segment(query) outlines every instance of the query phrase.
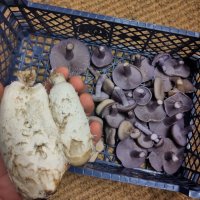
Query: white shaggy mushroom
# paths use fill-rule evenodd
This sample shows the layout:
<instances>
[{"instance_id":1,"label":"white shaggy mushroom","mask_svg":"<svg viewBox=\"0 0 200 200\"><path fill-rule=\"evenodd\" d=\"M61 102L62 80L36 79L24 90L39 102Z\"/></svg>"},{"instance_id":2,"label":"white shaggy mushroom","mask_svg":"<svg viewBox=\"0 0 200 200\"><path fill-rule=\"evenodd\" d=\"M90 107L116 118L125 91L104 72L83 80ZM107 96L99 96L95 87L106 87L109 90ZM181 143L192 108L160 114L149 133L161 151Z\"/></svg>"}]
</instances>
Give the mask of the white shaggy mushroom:
<instances>
[{"instance_id":1,"label":"white shaggy mushroom","mask_svg":"<svg viewBox=\"0 0 200 200\"><path fill-rule=\"evenodd\" d=\"M62 74L56 73L52 73L50 78L54 86L52 88L49 95L50 107L54 120L59 127L61 139L64 147L64 152L67 159L71 165L75 166L79 166L84 164L89 161L92 155L95 150L93 144L88 120L81 104L78 96L75 90L72 85L67 82Z\"/></svg>"},{"instance_id":2,"label":"white shaggy mushroom","mask_svg":"<svg viewBox=\"0 0 200 200\"><path fill-rule=\"evenodd\" d=\"M68 163L63 152L63 147L60 141L59 131L53 119L49 106L49 101L48 96L42 84L37 84L33 86L35 79L35 72L33 71L18 72L18 77L20 81L15 81L6 87L1 101L0 110L0 151L2 154L10 177L24 198L29 199L46 198L51 194L55 192L60 182L62 177L68 166Z\"/></svg>"}]
</instances>

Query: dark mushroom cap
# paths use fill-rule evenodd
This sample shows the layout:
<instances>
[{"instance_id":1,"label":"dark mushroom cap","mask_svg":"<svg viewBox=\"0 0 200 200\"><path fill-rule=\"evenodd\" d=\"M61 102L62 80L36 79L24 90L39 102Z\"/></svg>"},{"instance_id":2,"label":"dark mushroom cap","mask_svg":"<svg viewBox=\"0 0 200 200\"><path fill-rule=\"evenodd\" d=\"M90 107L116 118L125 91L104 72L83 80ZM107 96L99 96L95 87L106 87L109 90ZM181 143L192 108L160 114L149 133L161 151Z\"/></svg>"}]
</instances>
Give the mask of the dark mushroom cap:
<instances>
[{"instance_id":1,"label":"dark mushroom cap","mask_svg":"<svg viewBox=\"0 0 200 200\"><path fill-rule=\"evenodd\" d=\"M92 95L94 102L100 102L104 100L109 98L109 97L106 93L102 91L99 96L97 95Z\"/></svg>"},{"instance_id":2,"label":"dark mushroom cap","mask_svg":"<svg viewBox=\"0 0 200 200\"><path fill-rule=\"evenodd\" d=\"M184 116L183 113L179 113L170 117L167 117L163 120L163 124L164 122L165 126L169 126L167 127L174 125L172 124L178 123L176 122L184 118L182 117Z\"/></svg>"},{"instance_id":3,"label":"dark mushroom cap","mask_svg":"<svg viewBox=\"0 0 200 200\"><path fill-rule=\"evenodd\" d=\"M120 98L120 101L123 103L118 103L116 104L119 111L122 112L127 112L131 110L136 106L136 102L132 99L133 100L128 100L124 92L120 87L116 86L114 89L116 93L118 98Z\"/></svg>"},{"instance_id":4,"label":"dark mushroom cap","mask_svg":"<svg viewBox=\"0 0 200 200\"><path fill-rule=\"evenodd\" d=\"M179 123L175 123L172 127L171 132L172 137L174 141L177 145L182 146L184 147L187 143L187 134L192 131L192 127L190 126L189 126L185 128L180 126L183 126Z\"/></svg>"},{"instance_id":5,"label":"dark mushroom cap","mask_svg":"<svg viewBox=\"0 0 200 200\"><path fill-rule=\"evenodd\" d=\"M148 136L146 135L142 134L137 138L137 142L140 147L147 149L153 147L154 143L151 138L149 134Z\"/></svg>"},{"instance_id":6,"label":"dark mushroom cap","mask_svg":"<svg viewBox=\"0 0 200 200\"><path fill-rule=\"evenodd\" d=\"M164 92L167 92L171 90L172 88L172 84L169 77L159 70L159 68L155 68L154 74L154 78L158 77L159 78L163 81L163 88Z\"/></svg>"},{"instance_id":7,"label":"dark mushroom cap","mask_svg":"<svg viewBox=\"0 0 200 200\"><path fill-rule=\"evenodd\" d=\"M180 77L171 77L171 80L174 82L175 86L174 88L181 92L186 93L191 93L195 91L196 89L192 83L187 79L183 79Z\"/></svg>"},{"instance_id":8,"label":"dark mushroom cap","mask_svg":"<svg viewBox=\"0 0 200 200\"><path fill-rule=\"evenodd\" d=\"M154 58L152 62L153 67L154 66L159 65L157 66L162 66L166 60L170 59L171 58L170 54L166 53L159 53L161 54L157 54Z\"/></svg>"},{"instance_id":9,"label":"dark mushroom cap","mask_svg":"<svg viewBox=\"0 0 200 200\"><path fill-rule=\"evenodd\" d=\"M180 113L186 112L190 110L192 108L192 104L193 104L191 99L186 95L180 92L178 93L177 93L172 96L171 96L164 100L164 104L165 110L168 116L172 116L177 114Z\"/></svg>"},{"instance_id":10,"label":"dark mushroom cap","mask_svg":"<svg viewBox=\"0 0 200 200\"><path fill-rule=\"evenodd\" d=\"M118 158L122 163L123 166L127 168L133 168L140 167L145 161L145 157L146 159L147 152L145 149L138 147L134 140L129 137L119 142L116 149L116 154Z\"/></svg>"},{"instance_id":11,"label":"dark mushroom cap","mask_svg":"<svg viewBox=\"0 0 200 200\"><path fill-rule=\"evenodd\" d=\"M116 142L115 137L116 139L116 132L117 132L115 128L109 127L107 124L105 127L106 144L112 147L115 147Z\"/></svg>"},{"instance_id":12,"label":"dark mushroom cap","mask_svg":"<svg viewBox=\"0 0 200 200\"><path fill-rule=\"evenodd\" d=\"M181 167L184 157L184 156L183 152L177 153L176 155L171 153L170 151L169 153L165 153L163 160L163 168L166 173L170 175L171 175L177 172L180 167Z\"/></svg>"},{"instance_id":13,"label":"dark mushroom cap","mask_svg":"<svg viewBox=\"0 0 200 200\"><path fill-rule=\"evenodd\" d=\"M66 40L62 40L59 44L56 44L52 49L50 55L50 63L53 69L60 66L65 66L70 69L69 70L71 75L79 75L85 72L89 66L90 64L90 55L88 49L85 44L76 39L70 38Z\"/></svg>"},{"instance_id":14,"label":"dark mushroom cap","mask_svg":"<svg viewBox=\"0 0 200 200\"><path fill-rule=\"evenodd\" d=\"M186 65L185 65L184 61L178 61L174 59L169 59L164 62L164 63L161 67L164 73L169 76L181 76L179 77L187 78L190 74L190 68Z\"/></svg>"},{"instance_id":15,"label":"dark mushroom cap","mask_svg":"<svg viewBox=\"0 0 200 200\"><path fill-rule=\"evenodd\" d=\"M125 120L121 122L118 129L118 138L121 140L123 140L130 136L130 134L134 132L134 128L131 122L126 120Z\"/></svg>"},{"instance_id":16,"label":"dark mushroom cap","mask_svg":"<svg viewBox=\"0 0 200 200\"><path fill-rule=\"evenodd\" d=\"M133 63L137 68L138 66L138 68L142 74L143 81L141 82L146 82L153 79L154 75L154 67L150 64L149 59L143 56L139 55L135 55L133 58Z\"/></svg>"},{"instance_id":17,"label":"dark mushroom cap","mask_svg":"<svg viewBox=\"0 0 200 200\"><path fill-rule=\"evenodd\" d=\"M138 68L133 65L132 65L128 63L124 63L124 64L121 63L117 65L117 66L113 71L112 76L114 83L121 88L127 90L133 89L139 86L142 82L142 75Z\"/></svg>"},{"instance_id":18,"label":"dark mushroom cap","mask_svg":"<svg viewBox=\"0 0 200 200\"><path fill-rule=\"evenodd\" d=\"M104 73L103 75L100 75L97 81L96 87L95 91L96 90L94 95L92 95L94 102L100 102L104 100L109 98L109 95L102 91L102 87L104 82L107 77Z\"/></svg>"},{"instance_id":19,"label":"dark mushroom cap","mask_svg":"<svg viewBox=\"0 0 200 200\"><path fill-rule=\"evenodd\" d=\"M143 106L137 106L134 110L135 114L137 117L138 118L142 121L147 122L154 121L154 122L158 121L162 121L166 116L166 114L164 110L162 105L156 104L158 103L154 101L150 101L147 105Z\"/></svg>"},{"instance_id":20,"label":"dark mushroom cap","mask_svg":"<svg viewBox=\"0 0 200 200\"><path fill-rule=\"evenodd\" d=\"M140 86L136 88L133 92L133 98L139 106L140 105L146 105L150 101L152 97L152 93L151 92L148 88L143 86Z\"/></svg>"},{"instance_id":21,"label":"dark mushroom cap","mask_svg":"<svg viewBox=\"0 0 200 200\"><path fill-rule=\"evenodd\" d=\"M149 122L149 127L151 131L162 137L168 137L169 132L170 130L170 126L166 126L163 121L159 122Z\"/></svg>"},{"instance_id":22,"label":"dark mushroom cap","mask_svg":"<svg viewBox=\"0 0 200 200\"><path fill-rule=\"evenodd\" d=\"M104 92L109 95L111 95L113 91L114 87L114 83L108 78L106 78L104 82L102 87Z\"/></svg>"},{"instance_id":23,"label":"dark mushroom cap","mask_svg":"<svg viewBox=\"0 0 200 200\"><path fill-rule=\"evenodd\" d=\"M105 119L108 125L113 128L118 128L120 124L125 118L125 116L118 112L118 110L115 104L113 105L112 105L110 114L106 116L105 115Z\"/></svg>"},{"instance_id":24,"label":"dark mushroom cap","mask_svg":"<svg viewBox=\"0 0 200 200\"><path fill-rule=\"evenodd\" d=\"M112 62L113 59L112 50L105 46L98 46L100 47L96 47L93 52L91 59L93 64L97 67L100 68L104 67L108 65Z\"/></svg>"},{"instance_id":25,"label":"dark mushroom cap","mask_svg":"<svg viewBox=\"0 0 200 200\"><path fill-rule=\"evenodd\" d=\"M159 147L150 149L155 153L151 156L151 154L150 152L149 159L150 163L151 163L153 168L156 170L154 167L158 168L160 171L161 166L160 165L160 160L162 161L162 165L164 170L167 174L174 174L180 167L182 163L183 159L183 148L177 148L173 142L168 138L163 138L163 145L162 145ZM155 163L152 162L157 162ZM156 158L157 156L157 160Z\"/></svg>"},{"instance_id":26,"label":"dark mushroom cap","mask_svg":"<svg viewBox=\"0 0 200 200\"><path fill-rule=\"evenodd\" d=\"M106 107L114 104L115 103L114 100L110 99L106 99L104 100L100 103L98 105L96 108L96 114L100 116L101 116L101 115L103 111Z\"/></svg>"},{"instance_id":27,"label":"dark mushroom cap","mask_svg":"<svg viewBox=\"0 0 200 200\"><path fill-rule=\"evenodd\" d=\"M159 172L163 170L162 167L163 166L162 159L159 159L159 155L155 152L152 151L149 155L148 158L150 163L153 168L154 169Z\"/></svg>"}]
</instances>

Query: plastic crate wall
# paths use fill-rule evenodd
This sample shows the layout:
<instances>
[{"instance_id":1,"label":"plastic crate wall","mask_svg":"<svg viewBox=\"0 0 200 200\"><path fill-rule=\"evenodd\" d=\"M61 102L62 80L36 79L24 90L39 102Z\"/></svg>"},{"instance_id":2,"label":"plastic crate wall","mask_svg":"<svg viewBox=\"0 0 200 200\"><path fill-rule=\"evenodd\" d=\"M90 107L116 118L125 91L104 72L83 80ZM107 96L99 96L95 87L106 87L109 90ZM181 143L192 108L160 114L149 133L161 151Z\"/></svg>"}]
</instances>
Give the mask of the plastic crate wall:
<instances>
[{"instance_id":1,"label":"plastic crate wall","mask_svg":"<svg viewBox=\"0 0 200 200\"><path fill-rule=\"evenodd\" d=\"M7 7L4 0L4 4L0 7L0 73L0 77L6 84L15 79L14 72L17 70L33 67L37 68L37 81L41 82L48 76L50 68L49 61L49 53L53 45L63 39L70 37L74 37L83 41L87 44L90 50L94 46L105 44L112 48L114 56L114 62L109 66L100 72L110 74L118 62L130 61L133 54L139 53L151 58L156 54L162 52L170 53L175 57L180 57L185 59L190 64L192 73L190 78L197 88L197 91L190 96L193 100L193 110L187 115L186 122L194 125L194 129L192 134L188 136L188 142L185 154L185 160L181 169L176 175L170 176L152 171L147 164L144 169L138 169L130 170L122 168L116 158L113 151L106 147L99 160L92 164L86 164L84 167L78 168L71 167L71 171L103 178L160 188L175 191L179 191L191 196L200 198L200 134L200 113L200 98L200 77L199 73L200 69L200 43L199 34L191 32L148 24L114 18L50 6L37 4L24 1L26 4ZM91 94L95 84L93 76L88 71L84 75L85 81L90 87Z\"/></svg>"}]
</instances>

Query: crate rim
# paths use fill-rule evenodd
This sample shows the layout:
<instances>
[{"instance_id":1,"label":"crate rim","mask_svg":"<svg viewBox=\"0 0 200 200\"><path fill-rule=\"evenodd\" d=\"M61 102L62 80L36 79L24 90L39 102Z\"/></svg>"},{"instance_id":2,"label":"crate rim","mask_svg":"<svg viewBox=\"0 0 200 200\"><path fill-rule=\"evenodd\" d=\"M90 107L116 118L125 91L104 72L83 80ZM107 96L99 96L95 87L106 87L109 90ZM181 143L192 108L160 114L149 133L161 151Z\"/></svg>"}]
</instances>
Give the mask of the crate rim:
<instances>
[{"instance_id":1,"label":"crate rim","mask_svg":"<svg viewBox=\"0 0 200 200\"><path fill-rule=\"evenodd\" d=\"M170 33L178 35L187 36L195 38L200 39L200 32L193 31L181 29L173 27L161 25L159 25L152 23L148 23L124 18L120 18L106 15L99 14L83 11L72 9L57 6L32 2L28 0L21 0L22 5L23 4L29 8L35 8L43 10L48 11L59 13L66 14L74 16L84 17L90 19L100 20L111 23L120 24L142 28L146 28L152 31L159 31L167 33ZM19 5L20 4L19 0L17 0ZM16 5L16 3L13 4Z\"/></svg>"}]
</instances>

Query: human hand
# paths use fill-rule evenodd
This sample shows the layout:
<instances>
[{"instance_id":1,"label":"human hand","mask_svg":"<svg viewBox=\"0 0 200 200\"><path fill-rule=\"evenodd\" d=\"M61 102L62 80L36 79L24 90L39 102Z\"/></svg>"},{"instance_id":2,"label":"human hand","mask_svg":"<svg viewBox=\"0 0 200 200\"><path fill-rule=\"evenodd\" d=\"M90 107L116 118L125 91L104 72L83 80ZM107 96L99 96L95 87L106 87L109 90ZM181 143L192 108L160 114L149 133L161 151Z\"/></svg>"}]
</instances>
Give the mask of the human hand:
<instances>
[{"instance_id":1,"label":"human hand","mask_svg":"<svg viewBox=\"0 0 200 200\"><path fill-rule=\"evenodd\" d=\"M22 200L22 198L18 192L17 191L14 185L11 181L10 179L3 160L0 152L0 200ZM91 115L94 109L94 103L90 94L84 93L84 91L86 87L83 82L82 83L80 77L72 77L74 78L70 78L69 81L73 86L79 95L80 101L85 111L87 116ZM101 128L102 128L100 123L98 127L98 122L94 122L96 123L91 124L91 133L93 134L94 138L94 144L96 143L101 136L102 132ZM65 71L65 75L66 77L66 73ZM49 88L50 90L50 86L49 84Z\"/></svg>"}]
</instances>

